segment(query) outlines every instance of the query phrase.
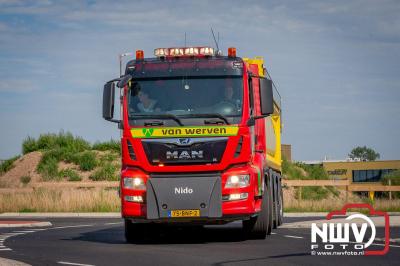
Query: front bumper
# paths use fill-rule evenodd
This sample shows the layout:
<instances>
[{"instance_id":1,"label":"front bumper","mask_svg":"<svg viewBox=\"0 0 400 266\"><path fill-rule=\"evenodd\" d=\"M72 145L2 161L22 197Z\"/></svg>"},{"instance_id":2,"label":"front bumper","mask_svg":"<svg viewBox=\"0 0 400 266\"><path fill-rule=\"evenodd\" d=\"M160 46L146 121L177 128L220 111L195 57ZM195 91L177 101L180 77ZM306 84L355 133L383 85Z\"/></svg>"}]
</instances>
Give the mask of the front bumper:
<instances>
[{"instance_id":1,"label":"front bumper","mask_svg":"<svg viewBox=\"0 0 400 266\"><path fill-rule=\"evenodd\" d=\"M147 175L139 169L131 169L122 171L122 177L134 177L138 176L146 180L147 185L147 189L143 191L127 189L121 185L121 198L122 207L121 211L123 217L138 221L169 222L196 222L204 224L211 223L218 223L236 220L242 220L247 219L259 212L261 202L260 197L260 181L259 174L254 167L246 166L236 168L232 168L222 173L205 173L193 175L183 174ZM182 187L195 183L200 180L213 177L214 187L219 186L217 191L208 188L206 181L203 189L213 191L208 194L204 193L203 198L190 199L193 204L187 203L190 198L183 198L180 201L167 199L160 191L171 188L167 186L161 187L155 189L154 183L161 183L157 180L164 180L161 182L168 185L165 178L171 178L172 181L179 180L178 184L182 184ZM188 218L174 218L168 217L168 210L175 209L201 209L196 207L201 202L205 201L204 196L205 194L209 198L205 205L210 206L210 210L201 210L201 216ZM242 188L225 188L227 177L233 174L250 174L250 182L249 186ZM227 195L247 193L247 198L238 200L224 201ZM143 203L132 202L125 200L125 196L140 196L145 199ZM164 204L160 202L163 200L172 204ZM165 209L160 205L169 205ZM121 184L123 183L121 178Z\"/></svg>"}]
</instances>

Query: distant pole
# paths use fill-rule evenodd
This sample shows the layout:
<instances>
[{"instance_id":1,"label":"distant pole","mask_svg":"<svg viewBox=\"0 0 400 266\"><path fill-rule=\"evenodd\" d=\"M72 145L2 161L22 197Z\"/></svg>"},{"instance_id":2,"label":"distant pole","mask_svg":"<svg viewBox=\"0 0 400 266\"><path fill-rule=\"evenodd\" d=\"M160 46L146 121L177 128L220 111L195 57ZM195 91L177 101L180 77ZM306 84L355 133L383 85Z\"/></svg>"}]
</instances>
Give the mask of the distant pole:
<instances>
[{"instance_id":1,"label":"distant pole","mask_svg":"<svg viewBox=\"0 0 400 266\"><path fill-rule=\"evenodd\" d=\"M119 54L119 65L120 77L122 77L122 62L124 57L129 56L134 54L130 52L125 53Z\"/></svg>"},{"instance_id":2,"label":"distant pole","mask_svg":"<svg viewBox=\"0 0 400 266\"><path fill-rule=\"evenodd\" d=\"M121 78L122 75L122 54L119 54L119 74Z\"/></svg>"},{"instance_id":3,"label":"distant pole","mask_svg":"<svg viewBox=\"0 0 400 266\"><path fill-rule=\"evenodd\" d=\"M390 189L389 194L389 200L392 200L392 192ZM391 179L389 179L389 186L391 186Z\"/></svg>"}]
</instances>

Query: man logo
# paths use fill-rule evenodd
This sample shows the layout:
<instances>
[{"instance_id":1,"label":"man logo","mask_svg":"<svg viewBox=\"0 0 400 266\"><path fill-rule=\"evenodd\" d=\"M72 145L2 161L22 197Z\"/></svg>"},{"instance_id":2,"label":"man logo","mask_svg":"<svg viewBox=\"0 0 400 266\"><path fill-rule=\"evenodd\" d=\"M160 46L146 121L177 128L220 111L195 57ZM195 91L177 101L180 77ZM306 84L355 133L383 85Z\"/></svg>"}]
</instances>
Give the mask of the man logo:
<instances>
[{"instance_id":1,"label":"man logo","mask_svg":"<svg viewBox=\"0 0 400 266\"><path fill-rule=\"evenodd\" d=\"M204 157L203 151L202 150L196 151L187 151L183 150L185 151L167 151L166 154L166 158L169 159L185 159L183 160L192 159L203 159Z\"/></svg>"},{"instance_id":2,"label":"man logo","mask_svg":"<svg viewBox=\"0 0 400 266\"><path fill-rule=\"evenodd\" d=\"M179 141L179 144L184 145L188 145L190 143L191 139L189 138L181 138L177 141Z\"/></svg>"}]
</instances>

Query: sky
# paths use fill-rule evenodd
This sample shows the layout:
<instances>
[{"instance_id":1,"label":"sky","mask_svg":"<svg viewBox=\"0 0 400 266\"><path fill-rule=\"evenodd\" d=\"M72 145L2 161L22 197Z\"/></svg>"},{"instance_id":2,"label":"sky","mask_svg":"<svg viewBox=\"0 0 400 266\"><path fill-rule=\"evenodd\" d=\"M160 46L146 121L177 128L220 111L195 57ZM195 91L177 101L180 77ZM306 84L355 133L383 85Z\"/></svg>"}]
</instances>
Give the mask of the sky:
<instances>
[{"instance_id":1,"label":"sky","mask_svg":"<svg viewBox=\"0 0 400 266\"><path fill-rule=\"evenodd\" d=\"M240 57L264 56L267 67L282 96L283 112L283 142L292 145L292 158L298 160L345 159L353 146L366 145L381 153L381 159L400 159L400 1L350 0L328 1L297 0L287 1L131 1L45 1L0 0L0 158L4 159L21 153L21 143L28 136L36 137L47 132L69 131L92 142L119 138L118 126L101 119L102 89L105 82L119 75L118 54L143 49L146 57L153 57L153 48L184 46L186 33L187 45L214 45L210 28L220 34L220 48L226 53L228 47L235 46Z\"/></svg>"}]
</instances>

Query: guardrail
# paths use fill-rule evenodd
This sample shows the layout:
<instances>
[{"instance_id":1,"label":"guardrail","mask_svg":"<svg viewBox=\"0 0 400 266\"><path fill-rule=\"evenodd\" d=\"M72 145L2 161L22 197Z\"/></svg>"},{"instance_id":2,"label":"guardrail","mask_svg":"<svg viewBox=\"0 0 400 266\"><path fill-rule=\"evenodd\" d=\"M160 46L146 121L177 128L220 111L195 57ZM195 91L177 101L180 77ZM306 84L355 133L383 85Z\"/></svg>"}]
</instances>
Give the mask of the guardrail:
<instances>
[{"instance_id":1,"label":"guardrail","mask_svg":"<svg viewBox=\"0 0 400 266\"><path fill-rule=\"evenodd\" d=\"M391 192L396 192L400 191L400 186L384 185L377 183L371 183L363 184L357 183L352 183L348 180L283 180L283 184L290 187L296 187L319 186L333 186L338 187L343 189L347 192L389 192L389 198L392 198ZM300 196L301 198L301 193Z\"/></svg>"}]
</instances>

